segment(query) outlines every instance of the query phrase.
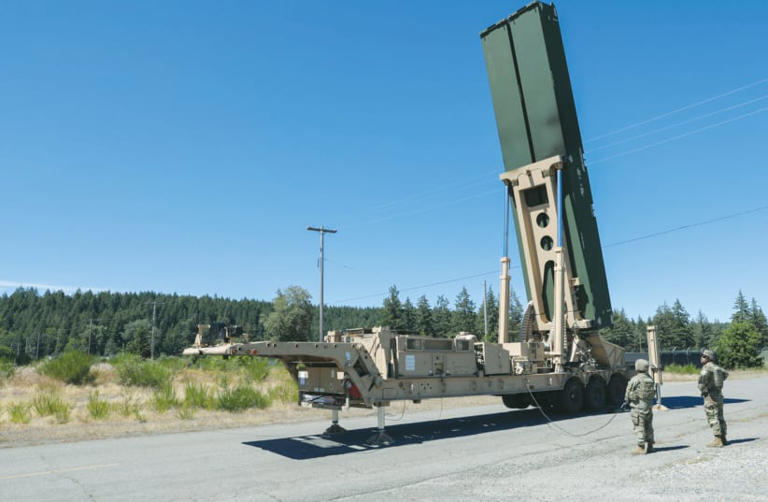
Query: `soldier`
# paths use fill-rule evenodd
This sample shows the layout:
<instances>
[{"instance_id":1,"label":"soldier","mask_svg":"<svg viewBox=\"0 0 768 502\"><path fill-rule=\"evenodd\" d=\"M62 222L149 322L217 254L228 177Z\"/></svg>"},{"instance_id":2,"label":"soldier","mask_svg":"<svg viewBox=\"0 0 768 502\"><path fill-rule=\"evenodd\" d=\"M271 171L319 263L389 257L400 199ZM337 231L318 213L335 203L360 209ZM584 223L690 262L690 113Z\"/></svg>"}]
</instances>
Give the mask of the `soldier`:
<instances>
[{"instance_id":1,"label":"soldier","mask_svg":"<svg viewBox=\"0 0 768 502\"><path fill-rule=\"evenodd\" d=\"M652 422L653 417L652 406L655 393L655 383L648 373L649 367L648 360L638 359L635 363L635 368L638 373L630 380L626 388L625 401L629 404L631 409L630 414L637 439L637 448L631 452L634 454L645 454L653 451L654 437Z\"/></svg>"},{"instance_id":2,"label":"soldier","mask_svg":"<svg viewBox=\"0 0 768 502\"><path fill-rule=\"evenodd\" d=\"M727 429L723 413L723 402L722 389L724 381L728 377L728 372L714 363L714 355L713 351L707 349L702 351L700 360L703 366L700 375L698 383L698 387L704 400L704 407L708 422L714 434L714 440L706 446L712 447L721 447L727 444L726 435Z\"/></svg>"}]
</instances>

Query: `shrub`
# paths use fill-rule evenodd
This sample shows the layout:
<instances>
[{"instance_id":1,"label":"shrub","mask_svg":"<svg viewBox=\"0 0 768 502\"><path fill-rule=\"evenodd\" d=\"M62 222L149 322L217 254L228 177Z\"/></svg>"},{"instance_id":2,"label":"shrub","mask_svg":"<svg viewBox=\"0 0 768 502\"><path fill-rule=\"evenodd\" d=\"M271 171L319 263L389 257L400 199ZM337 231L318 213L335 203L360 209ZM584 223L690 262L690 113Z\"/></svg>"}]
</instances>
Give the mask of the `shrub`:
<instances>
[{"instance_id":1,"label":"shrub","mask_svg":"<svg viewBox=\"0 0 768 502\"><path fill-rule=\"evenodd\" d=\"M43 374L67 383L79 385L93 381L93 377L90 372L90 367L93 360L93 357L83 352L73 350L64 353L56 358L46 362L41 366L40 371Z\"/></svg>"},{"instance_id":2,"label":"shrub","mask_svg":"<svg viewBox=\"0 0 768 502\"><path fill-rule=\"evenodd\" d=\"M14 366L12 362L4 359L0 358L0 386L13 375L14 371Z\"/></svg>"},{"instance_id":3,"label":"shrub","mask_svg":"<svg viewBox=\"0 0 768 502\"><path fill-rule=\"evenodd\" d=\"M174 373L175 373L187 367L189 361L181 357L173 356L163 356L156 360L156 363Z\"/></svg>"},{"instance_id":4,"label":"shrub","mask_svg":"<svg viewBox=\"0 0 768 502\"><path fill-rule=\"evenodd\" d=\"M160 413L164 413L173 407L177 407L179 404L176 394L171 384L167 384L155 390L151 403L153 408Z\"/></svg>"},{"instance_id":5,"label":"shrub","mask_svg":"<svg viewBox=\"0 0 768 502\"><path fill-rule=\"evenodd\" d=\"M244 357L240 359L240 365L244 372L250 379L251 381L260 382L264 380L269 374L271 365L268 359L259 357Z\"/></svg>"},{"instance_id":6,"label":"shrub","mask_svg":"<svg viewBox=\"0 0 768 502\"><path fill-rule=\"evenodd\" d=\"M266 408L269 404L269 398L251 387L247 386L240 386L233 389L223 389L218 395L216 401L216 408L221 410L233 412L240 412L246 409L256 407L261 409Z\"/></svg>"},{"instance_id":7,"label":"shrub","mask_svg":"<svg viewBox=\"0 0 768 502\"><path fill-rule=\"evenodd\" d=\"M700 370L694 365L689 363L685 365L672 364L666 365L663 369L667 372L677 374L698 374Z\"/></svg>"},{"instance_id":8,"label":"shrub","mask_svg":"<svg viewBox=\"0 0 768 502\"><path fill-rule=\"evenodd\" d=\"M51 416L55 416L59 423L66 423L69 419L70 405L62 400L60 397L53 393L38 393L33 399L32 406L40 417Z\"/></svg>"},{"instance_id":9,"label":"shrub","mask_svg":"<svg viewBox=\"0 0 768 502\"><path fill-rule=\"evenodd\" d=\"M9 411L11 422L18 424L28 424L31 420L30 405L27 403L11 403L9 407Z\"/></svg>"},{"instance_id":10,"label":"shrub","mask_svg":"<svg viewBox=\"0 0 768 502\"><path fill-rule=\"evenodd\" d=\"M113 364L117 371L119 380L121 384L129 386L138 386L160 388L170 385L171 373L167 368L156 362L143 360L138 356L127 354L123 354L114 359Z\"/></svg>"},{"instance_id":11,"label":"shrub","mask_svg":"<svg viewBox=\"0 0 768 502\"><path fill-rule=\"evenodd\" d=\"M184 400L184 406L211 409L214 407L215 402L213 394L205 385L201 384L196 385L191 383L186 383L184 391L185 395Z\"/></svg>"},{"instance_id":12,"label":"shrub","mask_svg":"<svg viewBox=\"0 0 768 502\"><path fill-rule=\"evenodd\" d=\"M124 394L122 400L114 405L115 409L118 413L124 417L127 417L134 413L134 410L138 408L139 404L134 400L134 396L130 394Z\"/></svg>"},{"instance_id":13,"label":"shrub","mask_svg":"<svg viewBox=\"0 0 768 502\"><path fill-rule=\"evenodd\" d=\"M298 387L294 381L284 381L269 390L268 395L271 401L277 401L285 403L294 403L298 402Z\"/></svg>"},{"instance_id":14,"label":"shrub","mask_svg":"<svg viewBox=\"0 0 768 502\"><path fill-rule=\"evenodd\" d=\"M108 401L100 398L99 391L95 390L90 393L87 408L92 418L99 419L104 419L109 415L110 405Z\"/></svg>"},{"instance_id":15,"label":"shrub","mask_svg":"<svg viewBox=\"0 0 768 502\"><path fill-rule=\"evenodd\" d=\"M189 420L194 418L194 408L185 404L178 409L176 414L179 419L185 420Z\"/></svg>"}]
</instances>

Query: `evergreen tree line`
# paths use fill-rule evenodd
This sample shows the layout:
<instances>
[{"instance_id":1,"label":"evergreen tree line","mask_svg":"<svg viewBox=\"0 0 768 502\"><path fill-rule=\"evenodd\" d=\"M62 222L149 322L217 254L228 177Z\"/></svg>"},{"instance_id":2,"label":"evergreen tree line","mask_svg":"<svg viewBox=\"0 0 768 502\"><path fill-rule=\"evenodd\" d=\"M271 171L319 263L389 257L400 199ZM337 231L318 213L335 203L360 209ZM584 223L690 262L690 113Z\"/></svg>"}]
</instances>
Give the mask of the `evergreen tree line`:
<instances>
[{"instance_id":1,"label":"evergreen tree line","mask_svg":"<svg viewBox=\"0 0 768 502\"><path fill-rule=\"evenodd\" d=\"M155 308L154 351L156 355L176 355L193 342L197 324L240 325L252 340L316 340L319 332L317 305L311 304L311 295L303 288L292 286L278 292L273 301L239 300L205 296L200 297L143 293L78 292L72 295L50 291L40 294L36 290L20 288L11 294L0 295L0 355L23 362L75 349L98 355L109 355L127 351L149 357L153 327L152 314ZM631 351L644 351L647 324L656 324L663 350L715 348L722 361L730 367L760 365L759 350L768 344L768 323L762 309L753 298L750 303L739 291L730 322L709 321L701 311L693 318L677 299L672 306L663 304L652 317L631 319L622 308L613 312L613 327L600 330L606 339ZM368 328L379 325L422 335L450 337L462 332L470 332L485 340L496 341L499 311L497 298L492 289L487 292L487 312L483 301L474 302L466 288L462 288L452 303L441 294L432 306L426 297L401 300L399 290L393 285L381 307L325 306L324 311L324 329L329 330L351 328ZM510 295L509 330L512 339L517 339L524 307L513 290Z\"/></svg>"}]
</instances>

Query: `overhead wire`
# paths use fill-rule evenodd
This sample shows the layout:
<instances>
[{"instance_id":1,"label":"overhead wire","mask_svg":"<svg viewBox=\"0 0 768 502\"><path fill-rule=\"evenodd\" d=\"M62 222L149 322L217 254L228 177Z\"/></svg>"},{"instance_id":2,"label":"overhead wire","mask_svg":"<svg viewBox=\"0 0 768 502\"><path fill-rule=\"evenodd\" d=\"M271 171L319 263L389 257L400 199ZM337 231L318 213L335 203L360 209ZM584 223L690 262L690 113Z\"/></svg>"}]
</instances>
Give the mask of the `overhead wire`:
<instances>
[{"instance_id":1,"label":"overhead wire","mask_svg":"<svg viewBox=\"0 0 768 502\"><path fill-rule=\"evenodd\" d=\"M725 120L689 131L685 133L658 141L650 144L635 148L622 152L595 160L588 163L589 167L609 160L646 150L653 147L658 146L690 136L694 134L730 123L761 113L768 111L768 107L765 107Z\"/></svg>"},{"instance_id":2,"label":"overhead wire","mask_svg":"<svg viewBox=\"0 0 768 502\"><path fill-rule=\"evenodd\" d=\"M585 141L585 143L615 135L703 105L711 102L759 85L768 82L768 78L763 78L687 105L597 136ZM414 192L406 196L368 207L376 212L408 202L425 198L457 188L465 189L469 186L484 182L488 175L498 173L490 170L485 174L467 179L457 180L423 191ZM764 95L735 105L731 105L693 118L594 148L590 148L586 153L591 153L677 127L766 99L768 95ZM608 160L638 152L692 135L702 131L723 125L766 111L766 109L760 109L740 116L686 132L682 134L592 161L588 165L596 165ZM484 192L458 199L446 204L413 211L408 211L399 214L376 217L361 223L355 224L347 228L356 228L375 223L424 213L436 208L445 207L490 193Z\"/></svg>"},{"instance_id":3,"label":"overhead wire","mask_svg":"<svg viewBox=\"0 0 768 502\"><path fill-rule=\"evenodd\" d=\"M740 86L720 94L715 95L656 116L636 122L620 128L591 138L585 141L585 143L593 142L603 138L615 135L670 116L688 110L692 109L716 100L756 86L766 82L768 82L768 78L762 78L762 79Z\"/></svg>"},{"instance_id":4,"label":"overhead wire","mask_svg":"<svg viewBox=\"0 0 768 502\"><path fill-rule=\"evenodd\" d=\"M610 243L602 246L602 249L613 247L668 234L688 229L734 218L763 211L768 209L768 205L763 205L754 208L712 218L698 222L691 223L623 240ZM411 287L400 289L400 292L410 291L472 279L499 273L498 269L476 274L438 281ZM340 303L378 297L387 296L388 292L379 293L349 298L340 300L333 303ZM509 266L509 270L520 269L521 265Z\"/></svg>"},{"instance_id":5,"label":"overhead wire","mask_svg":"<svg viewBox=\"0 0 768 502\"><path fill-rule=\"evenodd\" d=\"M591 142L648 124L684 111L689 110L767 82L767 77L727 91L621 128L592 138L586 141ZM724 125L767 111L768 107L764 107L731 118L688 131L678 135L589 162L590 167L618 157L631 154L674 141L717 127ZM622 140L590 150L595 151L667 130L766 99L768 95L759 97L726 107L671 125L666 126ZM768 205L674 228L608 244L604 248L625 244L748 214L767 209ZM496 192L492 190L463 197L441 205L433 205L427 208L372 219L346 228L355 228L397 218L412 216L459 203ZM497 271L490 271L401 289L402 292L411 291L489 275L497 273ZM466 188L467 181L463 180L450 183L423 193L432 194L443 192L452 187ZM414 199L420 198L423 194L412 194L408 197L386 203L375 207L386 207ZM339 300L339 303L384 296L389 293L378 293ZM471 184L478 183L479 179L473 178ZM509 269L521 268L518 265Z\"/></svg>"},{"instance_id":6,"label":"overhead wire","mask_svg":"<svg viewBox=\"0 0 768 502\"><path fill-rule=\"evenodd\" d=\"M616 141L594 148L590 148L589 153L593 153L597 151L603 150L617 145L626 143L667 130L677 127L735 109L743 107L756 102L768 99L768 94L730 106L729 106L670 125L659 128L623 139Z\"/></svg>"}]
</instances>

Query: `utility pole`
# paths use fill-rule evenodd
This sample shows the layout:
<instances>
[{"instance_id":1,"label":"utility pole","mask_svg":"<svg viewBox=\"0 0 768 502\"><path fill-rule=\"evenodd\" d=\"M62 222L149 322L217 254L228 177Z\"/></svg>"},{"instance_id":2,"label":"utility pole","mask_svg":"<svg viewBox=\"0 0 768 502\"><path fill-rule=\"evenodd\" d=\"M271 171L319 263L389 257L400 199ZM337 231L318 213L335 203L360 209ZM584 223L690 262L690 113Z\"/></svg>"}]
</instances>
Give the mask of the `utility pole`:
<instances>
[{"instance_id":1,"label":"utility pole","mask_svg":"<svg viewBox=\"0 0 768 502\"><path fill-rule=\"evenodd\" d=\"M488 321L487 298L487 282L488 281L484 280L483 287L483 296L484 318L484 340L487 340L488 334Z\"/></svg>"},{"instance_id":2,"label":"utility pole","mask_svg":"<svg viewBox=\"0 0 768 502\"><path fill-rule=\"evenodd\" d=\"M320 233L320 286L319 309L319 341L323 342L324 338L323 312L324 302L323 293L324 295L324 233L330 233L334 234L338 231L334 229L326 229L322 224L319 228L310 226L306 227L308 231L315 231Z\"/></svg>"}]
</instances>

